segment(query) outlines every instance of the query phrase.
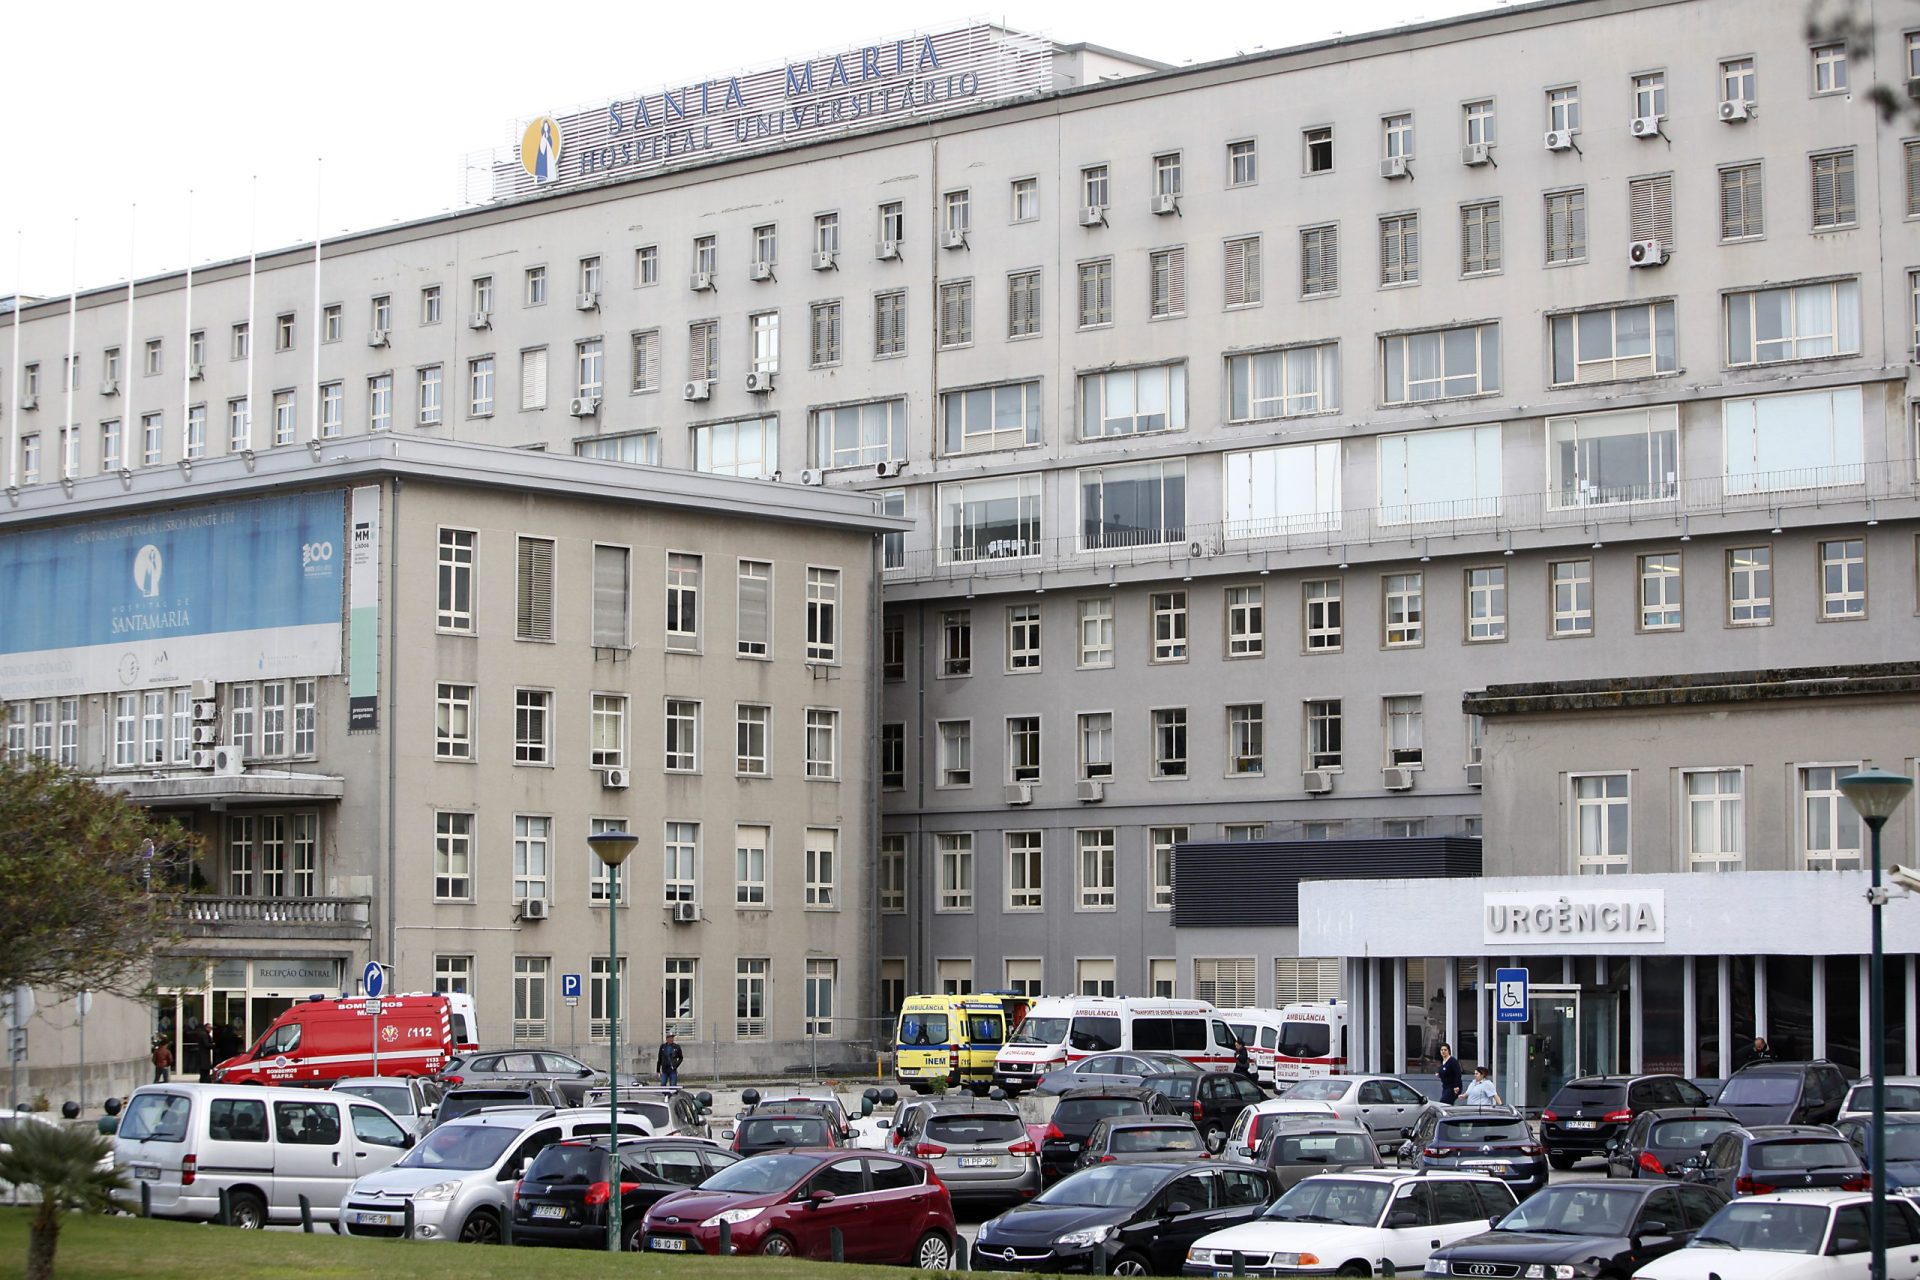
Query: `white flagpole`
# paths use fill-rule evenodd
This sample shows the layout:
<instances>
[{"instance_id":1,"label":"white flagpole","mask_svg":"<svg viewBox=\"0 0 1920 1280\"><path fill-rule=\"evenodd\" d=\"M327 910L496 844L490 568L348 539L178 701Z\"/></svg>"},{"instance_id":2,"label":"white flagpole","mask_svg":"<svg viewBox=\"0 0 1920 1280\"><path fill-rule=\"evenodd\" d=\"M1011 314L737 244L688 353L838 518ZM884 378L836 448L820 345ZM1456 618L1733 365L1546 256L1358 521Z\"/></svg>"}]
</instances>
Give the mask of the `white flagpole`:
<instances>
[{"instance_id":1,"label":"white flagpole","mask_svg":"<svg viewBox=\"0 0 1920 1280\"><path fill-rule=\"evenodd\" d=\"M252 207L250 218L247 330L248 338L245 397L247 434L241 445L250 450L253 446L252 405L254 397L255 352L258 339L256 308L257 304L257 174L251 180L250 200Z\"/></svg>"},{"instance_id":2,"label":"white flagpole","mask_svg":"<svg viewBox=\"0 0 1920 1280\"><path fill-rule=\"evenodd\" d=\"M7 453L7 471L9 488L17 486L19 477L18 418L21 387L19 352L21 312L24 304L21 276L22 260L22 233L16 230L16 247L15 292L13 300L12 348L10 362L11 390L9 398L9 427Z\"/></svg>"},{"instance_id":3,"label":"white flagpole","mask_svg":"<svg viewBox=\"0 0 1920 1280\"><path fill-rule=\"evenodd\" d=\"M137 202L129 207L129 259L125 327L120 373L121 425L121 465L124 469L129 463L136 424L133 411L131 391L134 384L132 370L135 357L134 340L134 313L136 270L136 240Z\"/></svg>"},{"instance_id":4,"label":"white flagpole","mask_svg":"<svg viewBox=\"0 0 1920 1280\"><path fill-rule=\"evenodd\" d=\"M321 437L320 354L323 329L321 290L322 235L321 214L321 199L323 183L323 158L316 158L315 231L313 282L313 300L311 318L313 332L311 341L312 353L310 396L312 407L312 426L310 439L317 440Z\"/></svg>"},{"instance_id":5,"label":"white flagpole","mask_svg":"<svg viewBox=\"0 0 1920 1280\"><path fill-rule=\"evenodd\" d=\"M67 361L64 373L64 388L63 427L60 433L61 471L63 478L73 479L76 468L71 438L77 434L77 424L74 418L74 389L78 374L77 337L77 284L79 220L77 216L74 220L72 255L70 266L70 286L67 333Z\"/></svg>"},{"instance_id":6,"label":"white flagpole","mask_svg":"<svg viewBox=\"0 0 1920 1280\"><path fill-rule=\"evenodd\" d=\"M186 455L186 436L192 393L192 315L193 251L192 233L194 192L190 188L187 194L186 227L186 264L184 284L183 332L181 358L181 380L182 410L180 419L181 457Z\"/></svg>"}]
</instances>

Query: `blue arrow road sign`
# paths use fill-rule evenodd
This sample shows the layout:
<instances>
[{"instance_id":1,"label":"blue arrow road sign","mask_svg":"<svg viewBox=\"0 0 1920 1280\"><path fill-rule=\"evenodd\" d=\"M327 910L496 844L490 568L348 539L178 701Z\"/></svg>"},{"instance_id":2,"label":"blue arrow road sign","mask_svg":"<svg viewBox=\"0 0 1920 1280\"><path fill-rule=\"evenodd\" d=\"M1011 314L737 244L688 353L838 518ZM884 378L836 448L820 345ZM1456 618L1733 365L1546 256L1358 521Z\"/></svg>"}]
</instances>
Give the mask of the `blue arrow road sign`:
<instances>
[{"instance_id":1,"label":"blue arrow road sign","mask_svg":"<svg viewBox=\"0 0 1920 1280\"><path fill-rule=\"evenodd\" d=\"M582 979L580 974L574 973L562 974L561 993L564 999L578 999L582 992Z\"/></svg>"},{"instance_id":2,"label":"blue arrow road sign","mask_svg":"<svg viewBox=\"0 0 1920 1280\"><path fill-rule=\"evenodd\" d=\"M384 969L378 961L368 961L363 972L363 992L366 997L376 998L381 995L384 984Z\"/></svg>"},{"instance_id":3,"label":"blue arrow road sign","mask_svg":"<svg viewBox=\"0 0 1920 1280\"><path fill-rule=\"evenodd\" d=\"M1523 1023L1528 1021L1529 971L1525 967L1515 968L1496 968L1495 973L1495 998L1496 1023Z\"/></svg>"}]
</instances>

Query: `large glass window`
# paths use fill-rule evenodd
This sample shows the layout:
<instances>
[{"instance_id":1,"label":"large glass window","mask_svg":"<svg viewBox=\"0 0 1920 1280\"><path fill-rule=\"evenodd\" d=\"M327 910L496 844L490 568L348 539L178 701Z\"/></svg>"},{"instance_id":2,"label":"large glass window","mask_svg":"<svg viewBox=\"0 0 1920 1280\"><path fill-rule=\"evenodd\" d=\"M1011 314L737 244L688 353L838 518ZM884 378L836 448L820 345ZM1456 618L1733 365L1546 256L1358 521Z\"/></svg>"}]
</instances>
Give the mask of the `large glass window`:
<instances>
[{"instance_id":1,"label":"large glass window","mask_svg":"<svg viewBox=\"0 0 1920 1280\"><path fill-rule=\"evenodd\" d=\"M991 559L1029 557L1041 554L1040 530L1041 510L1040 476L1028 474L939 485L941 521L940 563L962 563Z\"/></svg>"},{"instance_id":2,"label":"large glass window","mask_svg":"<svg viewBox=\"0 0 1920 1280\"><path fill-rule=\"evenodd\" d=\"M1399 404L1496 393L1501 389L1498 323L1384 337L1380 340L1384 404Z\"/></svg>"},{"instance_id":3,"label":"large glass window","mask_svg":"<svg viewBox=\"0 0 1920 1280\"><path fill-rule=\"evenodd\" d=\"M1727 363L1734 366L1859 353L1861 349L1859 281L1852 279L1728 294L1725 299Z\"/></svg>"},{"instance_id":4,"label":"large glass window","mask_svg":"<svg viewBox=\"0 0 1920 1280\"><path fill-rule=\"evenodd\" d=\"M1686 819L1688 869L1710 871L1738 869L1744 857L1743 771L1737 768L1688 770L1682 774Z\"/></svg>"},{"instance_id":5,"label":"large glass window","mask_svg":"<svg viewBox=\"0 0 1920 1280\"><path fill-rule=\"evenodd\" d=\"M1340 404L1340 367L1338 343L1329 343L1232 356L1228 360L1231 422L1257 421L1338 411Z\"/></svg>"},{"instance_id":6,"label":"large glass window","mask_svg":"<svg viewBox=\"0 0 1920 1280\"><path fill-rule=\"evenodd\" d=\"M1185 506L1186 464L1184 458L1162 462L1144 462L1082 469L1079 473L1081 508L1081 550L1124 548L1172 543L1185 540Z\"/></svg>"},{"instance_id":7,"label":"large glass window","mask_svg":"<svg viewBox=\"0 0 1920 1280\"><path fill-rule=\"evenodd\" d=\"M1550 477L1549 486L1555 507L1572 507L1671 498L1677 494L1678 407L1676 405L1547 420Z\"/></svg>"},{"instance_id":8,"label":"large glass window","mask_svg":"<svg viewBox=\"0 0 1920 1280\"><path fill-rule=\"evenodd\" d=\"M1862 842L1861 825L1857 810L1839 789L1838 780L1858 767L1853 764L1803 767L1799 772L1802 803L1802 833L1805 862L1808 869L1857 869L1861 864Z\"/></svg>"},{"instance_id":9,"label":"large glass window","mask_svg":"<svg viewBox=\"0 0 1920 1280\"><path fill-rule=\"evenodd\" d=\"M1550 321L1554 385L1564 385L1643 377L1677 371L1673 302L1658 302L1593 310L1553 316Z\"/></svg>"},{"instance_id":10,"label":"large glass window","mask_svg":"<svg viewBox=\"0 0 1920 1280\"><path fill-rule=\"evenodd\" d=\"M1576 872L1583 874L1607 874L1627 871L1630 863L1630 831L1629 776L1624 773L1576 776L1572 780L1574 861Z\"/></svg>"},{"instance_id":11,"label":"large glass window","mask_svg":"<svg viewBox=\"0 0 1920 1280\"><path fill-rule=\"evenodd\" d=\"M1186 422L1185 364L1175 363L1081 376L1081 437L1088 439L1185 429Z\"/></svg>"},{"instance_id":12,"label":"large glass window","mask_svg":"<svg viewBox=\"0 0 1920 1280\"><path fill-rule=\"evenodd\" d=\"M948 392L942 395L942 451L947 454L983 452L1040 443L1041 419L1040 382L1034 381Z\"/></svg>"},{"instance_id":13,"label":"large glass window","mask_svg":"<svg viewBox=\"0 0 1920 1280\"><path fill-rule=\"evenodd\" d=\"M904 399L818 409L812 413L811 436L814 465L823 469L856 466L867 466L901 457L906 410Z\"/></svg>"},{"instance_id":14,"label":"large glass window","mask_svg":"<svg viewBox=\"0 0 1920 1280\"><path fill-rule=\"evenodd\" d=\"M1300 531L1338 529L1341 521L1340 465L1342 448L1337 440L1319 443L1275 447L1227 454L1225 461L1224 480L1225 536L1230 539L1255 538Z\"/></svg>"},{"instance_id":15,"label":"large glass window","mask_svg":"<svg viewBox=\"0 0 1920 1280\"><path fill-rule=\"evenodd\" d=\"M1502 485L1499 425L1490 425L1423 431L1379 438L1379 471L1380 521L1385 524L1491 516L1498 512Z\"/></svg>"},{"instance_id":16,"label":"large glass window","mask_svg":"<svg viewBox=\"0 0 1920 1280\"><path fill-rule=\"evenodd\" d=\"M778 418L770 416L694 427L695 468L701 471L748 478L768 479L778 468Z\"/></svg>"},{"instance_id":17,"label":"large glass window","mask_svg":"<svg viewBox=\"0 0 1920 1280\"><path fill-rule=\"evenodd\" d=\"M1860 484L1863 479L1862 391L1858 386L1722 401L1725 438L1725 481L1728 493L1751 493L1823 485Z\"/></svg>"}]
</instances>

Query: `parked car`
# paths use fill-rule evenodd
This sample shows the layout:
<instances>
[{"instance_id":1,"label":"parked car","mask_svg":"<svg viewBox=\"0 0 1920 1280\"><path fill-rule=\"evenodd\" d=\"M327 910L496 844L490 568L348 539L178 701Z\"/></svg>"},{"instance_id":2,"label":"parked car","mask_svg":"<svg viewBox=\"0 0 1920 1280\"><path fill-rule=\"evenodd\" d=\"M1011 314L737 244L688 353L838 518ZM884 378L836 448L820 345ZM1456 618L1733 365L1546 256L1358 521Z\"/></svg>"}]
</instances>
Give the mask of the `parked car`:
<instances>
[{"instance_id":1,"label":"parked car","mask_svg":"<svg viewBox=\"0 0 1920 1280\"><path fill-rule=\"evenodd\" d=\"M1102 1165L1072 1173L1033 1199L981 1225L974 1250L975 1270L1091 1273L1125 1276L1178 1273L1190 1245L1204 1235L1254 1220L1264 1209L1272 1190L1265 1171L1243 1166L1181 1162Z\"/></svg>"},{"instance_id":2,"label":"parked car","mask_svg":"<svg viewBox=\"0 0 1920 1280\"><path fill-rule=\"evenodd\" d=\"M1887 1193L1912 1196L1920 1192L1920 1116L1903 1113L1890 1113L1885 1118L1885 1147L1884 1167ZM1845 1118L1835 1127L1854 1149L1864 1164L1871 1170L1872 1132L1871 1115Z\"/></svg>"},{"instance_id":3,"label":"parked car","mask_svg":"<svg viewBox=\"0 0 1920 1280\"><path fill-rule=\"evenodd\" d=\"M1308 1122L1321 1121L1337 1118L1331 1103L1283 1099L1268 1099L1244 1109L1229 1130L1222 1153L1232 1159L1255 1160L1263 1140L1274 1128L1293 1119L1303 1119Z\"/></svg>"},{"instance_id":4,"label":"parked car","mask_svg":"<svg viewBox=\"0 0 1920 1280\"><path fill-rule=\"evenodd\" d=\"M1094 1054L1093 1056L1049 1070L1032 1088L1042 1094L1059 1094L1071 1088L1104 1085L1138 1086L1148 1077L1170 1073L1188 1073L1194 1070L1192 1062L1171 1054L1140 1052Z\"/></svg>"},{"instance_id":5,"label":"parked car","mask_svg":"<svg viewBox=\"0 0 1920 1280\"><path fill-rule=\"evenodd\" d=\"M1262 1146L1258 1163L1270 1172L1278 1189L1289 1189L1303 1178L1317 1174L1378 1167L1379 1157L1372 1131L1358 1121L1330 1117L1321 1121L1289 1125L1277 1128Z\"/></svg>"},{"instance_id":6,"label":"parked car","mask_svg":"<svg viewBox=\"0 0 1920 1280\"><path fill-rule=\"evenodd\" d=\"M1418 1274L1434 1248L1485 1230L1489 1221L1514 1209L1514 1193L1498 1179L1467 1173L1422 1174L1380 1170L1309 1176L1280 1197L1257 1221L1201 1237L1191 1247L1182 1272L1187 1275L1216 1276L1229 1273L1238 1253L1249 1275L1322 1274L1373 1275L1381 1262L1390 1262L1397 1274Z\"/></svg>"},{"instance_id":7,"label":"parked car","mask_svg":"<svg viewBox=\"0 0 1920 1280\"><path fill-rule=\"evenodd\" d=\"M557 1141L539 1151L523 1174L513 1196L514 1243L606 1249L612 1181L607 1175L609 1159L604 1138ZM624 1141L619 1146L620 1189L625 1250L641 1249L644 1212L666 1195L699 1185L714 1173L738 1162L740 1157L713 1144L675 1136Z\"/></svg>"},{"instance_id":8,"label":"parked car","mask_svg":"<svg viewBox=\"0 0 1920 1280\"><path fill-rule=\"evenodd\" d=\"M347 1235L396 1238L405 1232L406 1205L412 1203L416 1239L491 1244L500 1241L515 1182L544 1148L565 1139L599 1134L604 1142L609 1122L605 1112L504 1107L441 1121L420 1143L385 1171L355 1180L339 1202L339 1218ZM619 1125L621 1138L647 1136L640 1121Z\"/></svg>"},{"instance_id":9,"label":"parked car","mask_svg":"<svg viewBox=\"0 0 1920 1280\"><path fill-rule=\"evenodd\" d=\"M1708 1106L1707 1095L1682 1076L1666 1074L1646 1075L1598 1075L1577 1077L1566 1082L1543 1110L1540 1117L1540 1137L1553 1168L1567 1170L1583 1158L1604 1157L1608 1145L1625 1131L1639 1113L1656 1108Z\"/></svg>"},{"instance_id":10,"label":"parked car","mask_svg":"<svg viewBox=\"0 0 1920 1280\"><path fill-rule=\"evenodd\" d=\"M1920 1112L1920 1076L1890 1076L1884 1080L1884 1109L1887 1114ZM1843 1121L1853 1116L1870 1117L1872 1108L1872 1086L1870 1081L1862 1081L1851 1085L1841 1103L1838 1119Z\"/></svg>"},{"instance_id":11,"label":"parked car","mask_svg":"<svg viewBox=\"0 0 1920 1280\"><path fill-rule=\"evenodd\" d=\"M758 1111L788 1114L818 1114L829 1120L841 1139L839 1145L851 1145L854 1135L851 1118L841 1098L831 1089L797 1088L785 1089L764 1093L752 1088L742 1091L743 1109L735 1120ZM871 1107L863 1099L863 1106Z\"/></svg>"},{"instance_id":12,"label":"parked car","mask_svg":"<svg viewBox=\"0 0 1920 1280\"><path fill-rule=\"evenodd\" d=\"M1189 1119L1175 1117L1123 1117L1102 1119L1094 1127L1074 1164L1077 1169L1108 1163L1136 1163L1210 1159L1211 1154L1201 1133Z\"/></svg>"},{"instance_id":13,"label":"parked car","mask_svg":"<svg viewBox=\"0 0 1920 1280\"><path fill-rule=\"evenodd\" d=\"M655 1134L707 1139L712 1137L710 1118L713 1096L705 1090L697 1094L672 1086L626 1086L617 1090L620 1111L645 1117ZM614 1091L604 1085L586 1090L582 1107L605 1109Z\"/></svg>"},{"instance_id":14,"label":"parked car","mask_svg":"<svg viewBox=\"0 0 1920 1280\"><path fill-rule=\"evenodd\" d=\"M819 1114L803 1114L780 1111L753 1112L736 1123L731 1149L743 1157L758 1155L769 1151L792 1148L836 1148L844 1145L839 1131L828 1118Z\"/></svg>"},{"instance_id":15,"label":"parked car","mask_svg":"<svg viewBox=\"0 0 1920 1280\"><path fill-rule=\"evenodd\" d=\"M948 1192L924 1162L883 1152L789 1151L756 1156L717 1172L698 1188L678 1192L657 1202L642 1219L646 1250L651 1253L717 1254L720 1222L728 1222L735 1253L830 1259L832 1228L839 1228L847 1262L904 1263L926 1269L950 1269L958 1237Z\"/></svg>"},{"instance_id":16,"label":"parked car","mask_svg":"<svg viewBox=\"0 0 1920 1280\"><path fill-rule=\"evenodd\" d=\"M606 1074L568 1055L546 1050L515 1049L461 1054L449 1059L435 1075L447 1086L487 1084L536 1080L554 1083L563 1096L563 1106L577 1106L583 1104L587 1087L608 1084ZM626 1086L642 1083L635 1076L623 1075L618 1084Z\"/></svg>"},{"instance_id":17,"label":"parked car","mask_svg":"<svg viewBox=\"0 0 1920 1280\"><path fill-rule=\"evenodd\" d=\"M1806 1280L1866 1280L1869 1275L1869 1195L1859 1193L1799 1192L1745 1197L1730 1202L1696 1232L1686 1248L1668 1254L1634 1272L1636 1280ZM1888 1280L1909 1280L1920 1275L1920 1217L1913 1205L1897 1197L1887 1201Z\"/></svg>"},{"instance_id":18,"label":"parked car","mask_svg":"<svg viewBox=\"0 0 1920 1280\"><path fill-rule=\"evenodd\" d=\"M1019 1201L1033 1197L1041 1188L1039 1153L1016 1107L1008 1101L965 1097L921 1109L902 1150L928 1163L955 1201Z\"/></svg>"},{"instance_id":19,"label":"parked car","mask_svg":"<svg viewBox=\"0 0 1920 1280\"><path fill-rule=\"evenodd\" d=\"M912 1148L924 1134L929 1117L940 1110L967 1111L975 1109L980 1101L969 1094L961 1095L910 1096L900 1100L891 1119L879 1121L884 1138L878 1149L912 1154Z\"/></svg>"},{"instance_id":20,"label":"parked car","mask_svg":"<svg viewBox=\"0 0 1920 1280\"><path fill-rule=\"evenodd\" d=\"M1684 1180L1716 1187L1730 1197L1768 1193L1791 1189L1829 1188L1850 1191L1867 1190L1868 1171L1853 1146L1832 1127L1823 1125L1736 1126L1715 1137L1705 1154L1687 1163Z\"/></svg>"},{"instance_id":21,"label":"parked car","mask_svg":"<svg viewBox=\"0 0 1920 1280\"><path fill-rule=\"evenodd\" d=\"M568 1105L562 1093L551 1081L525 1080L520 1082L468 1087L464 1086L449 1089L443 1094L434 1116L437 1124L488 1108L518 1108L561 1109Z\"/></svg>"},{"instance_id":22,"label":"parked car","mask_svg":"<svg viewBox=\"0 0 1920 1280\"><path fill-rule=\"evenodd\" d=\"M1173 1105L1165 1096L1144 1087L1085 1087L1062 1095L1043 1131L1040 1152L1043 1182L1050 1182L1068 1173L1076 1162L1082 1146L1096 1124L1103 1118L1129 1116L1155 1116L1173 1114Z\"/></svg>"},{"instance_id":23,"label":"parked car","mask_svg":"<svg viewBox=\"0 0 1920 1280\"><path fill-rule=\"evenodd\" d=\"M1281 1096L1290 1100L1326 1102L1338 1116L1364 1123L1373 1133L1378 1144L1387 1145L1399 1141L1405 1128L1410 1127L1428 1102L1425 1097L1405 1082L1393 1076L1313 1076L1290 1085Z\"/></svg>"},{"instance_id":24,"label":"parked car","mask_svg":"<svg viewBox=\"0 0 1920 1280\"><path fill-rule=\"evenodd\" d=\"M1698 1156L1717 1136L1739 1124L1732 1114L1716 1107L1664 1108L1642 1112L1607 1148L1606 1156L1608 1177L1680 1179L1684 1162Z\"/></svg>"},{"instance_id":25,"label":"parked car","mask_svg":"<svg viewBox=\"0 0 1920 1280\"><path fill-rule=\"evenodd\" d=\"M1141 1086L1166 1096L1175 1113L1189 1114L1212 1148L1220 1148L1242 1112L1248 1108L1268 1100L1268 1094L1252 1081L1230 1073L1196 1071L1189 1067L1178 1072L1146 1077Z\"/></svg>"},{"instance_id":26,"label":"parked car","mask_svg":"<svg viewBox=\"0 0 1920 1280\"><path fill-rule=\"evenodd\" d=\"M1436 1250L1427 1261L1427 1274L1475 1276L1576 1274L1622 1280L1644 1263L1683 1247L1726 1202L1726 1197L1714 1189L1695 1185L1646 1182L1633 1185L1595 1180L1557 1184L1533 1195L1488 1230Z\"/></svg>"},{"instance_id":27,"label":"parked car","mask_svg":"<svg viewBox=\"0 0 1920 1280\"><path fill-rule=\"evenodd\" d=\"M1827 1061L1810 1062L1767 1062L1750 1064L1730 1075L1715 1104L1733 1113L1745 1125L1830 1124L1838 1120L1841 1103L1847 1092L1847 1080L1838 1068Z\"/></svg>"},{"instance_id":28,"label":"parked car","mask_svg":"<svg viewBox=\"0 0 1920 1280\"><path fill-rule=\"evenodd\" d=\"M1446 1107L1435 1104L1424 1111L1401 1148L1402 1160L1416 1169L1457 1169L1492 1175L1506 1181L1522 1199L1548 1185L1550 1171L1544 1147L1537 1141L1524 1117L1510 1107Z\"/></svg>"},{"instance_id":29,"label":"parked car","mask_svg":"<svg viewBox=\"0 0 1920 1280\"><path fill-rule=\"evenodd\" d=\"M383 1107L417 1138L424 1135L433 1125L444 1089L437 1081L427 1077L404 1077L372 1076L343 1079L330 1086L333 1092L351 1094L374 1101Z\"/></svg>"}]
</instances>

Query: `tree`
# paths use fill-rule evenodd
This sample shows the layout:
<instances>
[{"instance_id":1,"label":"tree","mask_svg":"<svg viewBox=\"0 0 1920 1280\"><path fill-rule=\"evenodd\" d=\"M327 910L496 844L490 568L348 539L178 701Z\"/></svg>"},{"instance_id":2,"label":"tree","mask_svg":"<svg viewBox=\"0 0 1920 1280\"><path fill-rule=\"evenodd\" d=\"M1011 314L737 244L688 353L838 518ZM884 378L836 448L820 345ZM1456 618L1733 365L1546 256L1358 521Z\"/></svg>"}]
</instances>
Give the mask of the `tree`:
<instances>
[{"instance_id":1,"label":"tree","mask_svg":"<svg viewBox=\"0 0 1920 1280\"><path fill-rule=\"evenodd\" d=\"M195 839L173 822L157 820L139 804L97 785L94 780L39 759L0 763L0 991L24 984L73 991L85 988L133 993L149 985L154 945L171 938L169 899L151 892L172 882L191 861Z\"/></svg>"},{"instance_id":2,"label":"tree","mask_svg":"<svg viewBox=\"0 0 1920 1280\"><path fill-rule=\"evenodd\" d=\"M1872 54L1875 44L1874 11L1872 5L1859 0L1814 0L1809 8L1806 29L1809 40L1815 43L1841 43L1846 45L1851 69L1858 74L1872 66ZM1875 108L1883 120L1901 123L1909 127L1920 124L1920 103L1912 99L1910 86L1906 83L1894 86L1879 82L1854 85Z\"/></svg>"},{"instance_id":3,"label":"tree","mask_svg":"<svg viewBox=\"0 0 1920 1280\"><path fill-rule=\"evenodd\" d=\"M19 1119L10 1128L8 1149L0 1153L0 1181L36 1189L40 1198L30 1223L25 1280L52 1280L54 1258L63 1215L71 1211L101 1211L111 1207L111 1191L125 1185L122 1173L111 1164L111 1143L92 1130Z\"/></svg>"}]
</instances>

